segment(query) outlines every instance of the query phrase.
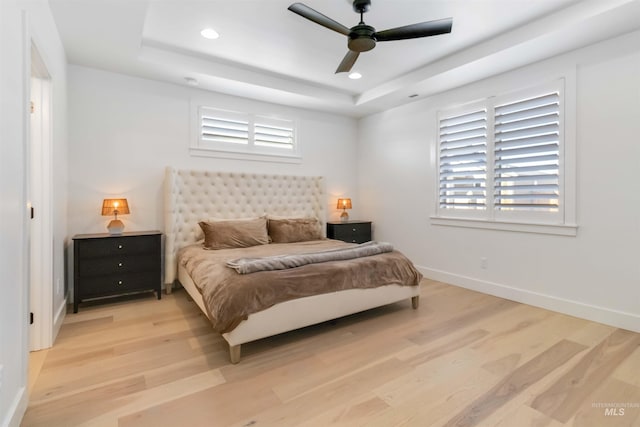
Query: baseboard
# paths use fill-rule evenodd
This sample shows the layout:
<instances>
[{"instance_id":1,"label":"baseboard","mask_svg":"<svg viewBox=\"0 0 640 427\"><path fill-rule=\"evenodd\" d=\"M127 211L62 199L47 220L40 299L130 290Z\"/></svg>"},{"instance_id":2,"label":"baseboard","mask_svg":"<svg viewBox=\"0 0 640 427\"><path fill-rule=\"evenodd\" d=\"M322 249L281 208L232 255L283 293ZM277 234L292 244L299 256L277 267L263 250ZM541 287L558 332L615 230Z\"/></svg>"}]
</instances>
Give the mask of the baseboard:
<instances>
[{"instance_id":1,"label":"baseboard","mask_svg":"<svg viewBox=\"0 0 640 427\"><path fill-rule=\"evenodd\" d=\"M585 319L636 332L640 332L640 316L632 313L618 311L607 308L565 299L550 295L544 294L500 284L421 266L417 266L418 270L427 278L484 293L538 307Z\"/></svg>"},{"instance_id":2,"label":"baseboard","mask_svg":"<svg viewBox=\"0 0 640 427\"><path fill-rule=\"evenodd\" d=\"M3 420L0 420L2 427L19 427L28 405L28 396L26 387L21 387L12 404L9 408L8 412Z\"/></svg>"},{"instance_id":3,"label":"baseboard","mask_svg":"<svg viewBox=\"0 0 640 427\"><path fill-rule=\"evenodd\" d=\"M65 297L57 309L54 317L54 321L52 333L52 346L55 342L56 338L59 332L66 315L67 307L67 297Z\"/></svg>"}]
</instances>

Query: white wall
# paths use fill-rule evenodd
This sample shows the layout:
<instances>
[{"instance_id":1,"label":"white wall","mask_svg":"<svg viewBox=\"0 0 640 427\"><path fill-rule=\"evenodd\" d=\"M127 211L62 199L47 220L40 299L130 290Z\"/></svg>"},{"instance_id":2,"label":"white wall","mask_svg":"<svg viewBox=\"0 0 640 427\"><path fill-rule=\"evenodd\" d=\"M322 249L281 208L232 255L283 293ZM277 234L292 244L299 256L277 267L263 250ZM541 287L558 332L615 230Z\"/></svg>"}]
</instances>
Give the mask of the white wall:
<instances>
[{"instance_id":1,"label":"white wall","mask_svg":"<svg viewBox=\"0 0 640 427\"><path fill-rule=\"evenodd\" d=\"M375 221L375 239L391 241L404 251L428 277L602 322L640 331L640 180L637 176L640 166L640 33L636 32L400 107L361 120L358 145L359 197L365 216ZM567 73L576 75L577 197L578 236L574 237L450 227L431 225L429 217L436 212L436 113L440 109L553 79ZM488 258L488 269L481 269L480 257Z\"/></svg>"},{"instance_id":2,"label":"white wall","mask_svg":"<svg viewBox=\"0 0 640 427\"><path fill-rule=\"evenodd\" d=\"M28 260L27 179L26 170L28 105L26 101L30 70L30 38L35 39L51 73L54 87L54 121L53 156L55 169L53 187L54 208L57 212L54 217L54 273L60 277L64 274L63 247L66 233L66 59L47 2L43 0L26 2L3 0L0 4L0 198L0 272L3 282L0 304L0 365L2 370L0 376L0 426L18 426L27 403L28 329ZM63 299L63 295L56 295L55 300L59 306Z\"/></svg>"},{"instance_id":3,"label":"white wall","mask_svg":"<svg viewBox=\"0 0 640 427\"><path fill-rule=\"evenodd\" d=\"M69 66L70 155L69 160L69 234L96 232L105 232L110 218L100 216L102 199L110 195L127 197L132 214L122 218L126 230L164 229L162 189L165 166L191 169L324 176L326 180L328 219L338 218L340 212L335 209L336 198L341 195L353 196L356 191L356 156L357 122L351 118L288 107L203 91L198 89L143 79L77 66ZM197 157L191 157L188 150L190 142L190 101L192 97L214 107L237 111L258 111L296 117L303 159L301 164L269 163L250 161ZM357 215L358 200L354 198L353 214Z\"/></svg>"},{"instance_id":4,"label":"white wall","mask_svg":"<svg viewBox=\"0 0 640 427\"><path fill-rule=\"evenodd\" d=\"M23 44L21 17L18 7L11 3L0 2L0 61L0 101L1 105L0 116L0 201L0 225L1 229L0 248L0 270L4 283L13 286L3 286L3 296L0 301L0 425L7 426L17 410L23 412L26 378L26 365L24 356L28 343L26 328L22 326L27 314L25 247L26 230L25 201L26 203L24 166L25 162L24 141L23 57Z\"/></svg>"}]
</instances>

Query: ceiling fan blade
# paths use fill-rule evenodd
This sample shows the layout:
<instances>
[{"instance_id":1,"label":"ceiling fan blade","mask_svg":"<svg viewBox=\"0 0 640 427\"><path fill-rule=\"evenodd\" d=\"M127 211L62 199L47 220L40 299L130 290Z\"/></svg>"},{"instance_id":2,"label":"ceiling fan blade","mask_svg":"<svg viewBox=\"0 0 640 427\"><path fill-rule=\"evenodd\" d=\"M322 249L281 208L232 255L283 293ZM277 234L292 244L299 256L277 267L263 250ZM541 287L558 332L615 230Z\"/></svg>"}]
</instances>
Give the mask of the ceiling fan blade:
<instances>
[{"instance_id":1,"label":"ceiling fan blade","mask_svg":"<svg viewBox=\"0 0 640 427\"><path fill-rule=\"evenodd\" d=\"M350 29L317 11L301 3L294 3L287 8L289 10L313 22L335 31L344 35L349 35Z\"/></svg>"},{"instance_id":2,"label":"ceiling fan blade","mask_svg":"<svg viewBox=\"0 0 640 427\"><path fill-rule=\"evenodd\" d=\"M443 34L451 32L452 24L452 18L446 18L444 19L436 20L399 27L386 30L374 33L377 41L388 41L418 38Z\"/></svg>"},{"instance_id":3,"label":"ceiling fan blade","mask_svg":"<svg viewBox=\"0 0 640 427\"><path fill-rule=\"evenodd\" d=\"M352 68L359 56L359 52L349 50L339 65L335 73L349 72Z\"/></svg>"}]
</instances>

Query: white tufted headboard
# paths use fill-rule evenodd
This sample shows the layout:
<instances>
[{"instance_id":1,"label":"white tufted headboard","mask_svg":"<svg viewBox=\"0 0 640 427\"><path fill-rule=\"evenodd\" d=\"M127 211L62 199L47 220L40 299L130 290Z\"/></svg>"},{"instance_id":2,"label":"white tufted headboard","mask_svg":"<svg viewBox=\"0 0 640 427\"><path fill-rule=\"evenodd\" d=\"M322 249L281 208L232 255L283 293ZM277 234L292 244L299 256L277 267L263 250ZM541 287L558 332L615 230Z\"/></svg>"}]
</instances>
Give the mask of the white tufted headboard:
<instances>
[{"instance_id":1,"label":"white tufted headboard","mask_svg":"<svg viewBox=\"0 0 640 427\"><path fill-rule=\"evenodd\" d=\"M314 177L202 171L178 170L167 166L164 185L165 199L165 283L172 284L176 278L177 270L177 251L184 246L194 243L203 237L197 222L213 218L230 219L255 217L265 215L307 217L315 217L325 224L325 205L324 182L322 177Z\"/></svg>"}]
</instances>

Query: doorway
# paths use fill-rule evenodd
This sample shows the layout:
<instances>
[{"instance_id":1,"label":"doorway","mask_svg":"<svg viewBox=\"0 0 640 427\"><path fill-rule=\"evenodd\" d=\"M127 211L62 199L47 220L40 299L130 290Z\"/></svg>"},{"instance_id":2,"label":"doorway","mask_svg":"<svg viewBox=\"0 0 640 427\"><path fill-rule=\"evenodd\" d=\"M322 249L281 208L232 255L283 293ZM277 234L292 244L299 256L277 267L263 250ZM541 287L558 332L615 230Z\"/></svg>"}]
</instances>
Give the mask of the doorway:
<instances>
[{"instance_id":1,"label":"doorway","mask_svg":"<svg viewBox=\"0 0 640 427\"><path fill-rule=\"evenodd\" d=\"M45 63L36 46L31 43L30 113L28 191L32 218L30 223L29 252L29 296L31 317L29 350L33 351L51 347L53 338L53 249L52 208L52 85L51 78Z\"/></svg>"}]
</instances>

